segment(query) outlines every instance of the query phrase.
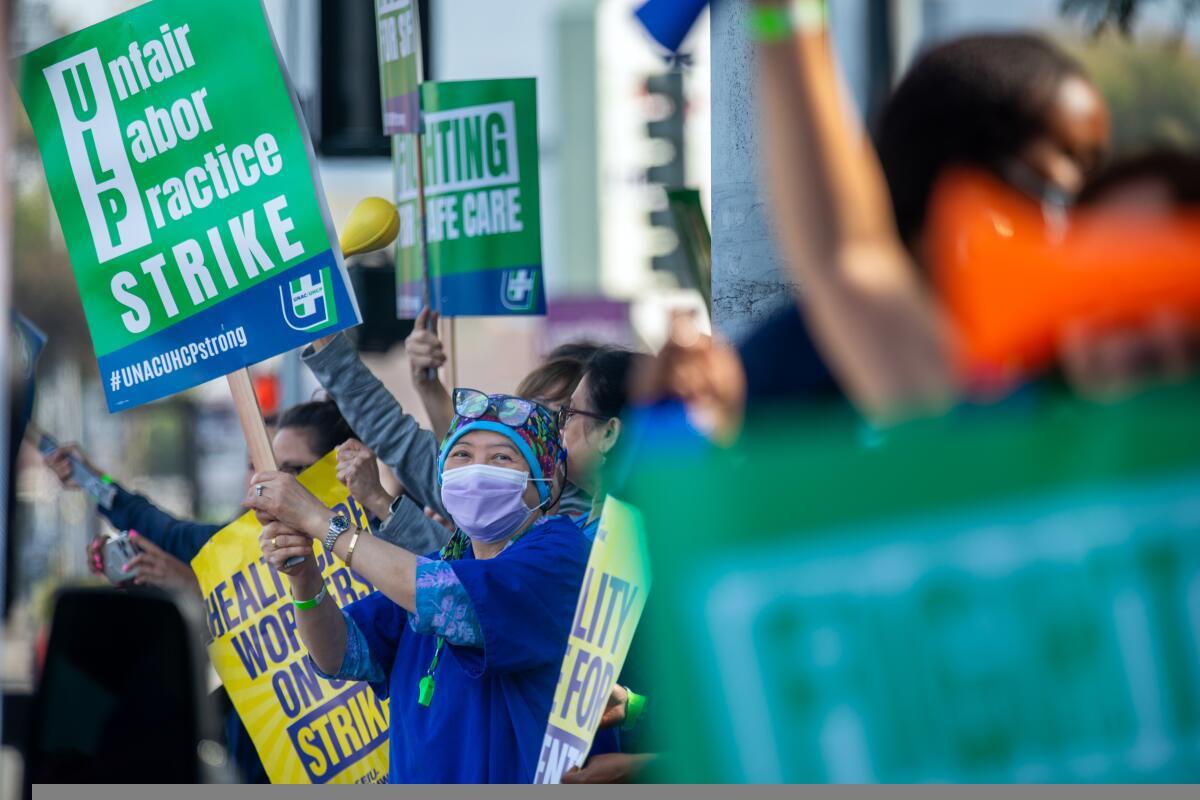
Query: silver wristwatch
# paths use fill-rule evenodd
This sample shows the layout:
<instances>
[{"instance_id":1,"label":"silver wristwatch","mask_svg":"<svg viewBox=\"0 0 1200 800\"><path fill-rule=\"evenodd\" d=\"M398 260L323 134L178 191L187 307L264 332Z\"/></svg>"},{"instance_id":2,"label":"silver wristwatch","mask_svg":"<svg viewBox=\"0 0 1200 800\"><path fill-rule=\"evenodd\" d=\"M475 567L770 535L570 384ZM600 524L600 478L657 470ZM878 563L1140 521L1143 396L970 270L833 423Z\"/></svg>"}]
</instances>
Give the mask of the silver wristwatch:
<instances>
[{"instance_id":1,"label":"silver wristwatch","mask_svg":"<svg viewBox=\"0 0 1200 800\"><path fill-rule=\"evenodd\" d=\"M332 554L334 546L338 537L347 531L351 525L347 515L339 513L334 515L330 521L328 531L323 543L326 552Z\"/></svg>"}]
</instances>

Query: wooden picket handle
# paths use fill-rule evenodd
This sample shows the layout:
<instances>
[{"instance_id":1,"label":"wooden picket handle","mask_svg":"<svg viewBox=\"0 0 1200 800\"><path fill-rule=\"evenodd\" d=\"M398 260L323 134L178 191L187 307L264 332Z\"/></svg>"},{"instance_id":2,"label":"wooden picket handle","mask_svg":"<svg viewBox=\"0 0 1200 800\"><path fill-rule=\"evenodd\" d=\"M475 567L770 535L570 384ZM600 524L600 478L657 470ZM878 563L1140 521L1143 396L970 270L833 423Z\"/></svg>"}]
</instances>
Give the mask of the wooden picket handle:
<instances>
[{"instance_id":1,"label":"wooden picket handle","mask_svg":"<svg viewBox=\"0 0 1200 800\"><path fill-rule=\"evenodd\" d=\"M270 440L254 389L248 368L242 368L226 376L248 447L251 461L256 472L276 471L277 465Z\"/></svg>"},{"instance_id":2,"label":"wooden picket handle","mask_svg":"<svg viewBox=\"0 0 1200 800\"><path fill-rule=\"evenodd\" d=\"M457 333L456 317L442 317L441 322L442 330L438 333L442 340L447 359L444 368L444 374L446 378L446 384L451 391L458 386L457 361L457 349L456 345Z\"/></svg>"},{"instance_id":3,"label":"wooden picket handle","mask_svg":"<svg viewBox=\"0 0 1200 800\"><path fill-rule=\"evenodd\" d=\"M248 368L242 368L226 376L229 387L248 447L251 461L256 472L268 472L277 470L277 464ZM290 567L303 562L306 557L296 556L285 562L284 567Z\"/></svg>"}]
</instances>

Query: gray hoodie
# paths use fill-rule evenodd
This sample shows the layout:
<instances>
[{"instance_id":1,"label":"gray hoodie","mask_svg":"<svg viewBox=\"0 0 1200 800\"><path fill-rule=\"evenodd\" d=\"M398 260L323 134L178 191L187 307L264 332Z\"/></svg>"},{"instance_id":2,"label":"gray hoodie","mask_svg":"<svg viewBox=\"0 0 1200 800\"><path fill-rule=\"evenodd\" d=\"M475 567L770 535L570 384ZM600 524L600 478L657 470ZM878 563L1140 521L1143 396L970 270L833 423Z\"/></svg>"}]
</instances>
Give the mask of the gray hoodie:
<instances>
[{"instance_id":1,"label":"gray hoodie","mask_svg":"<svg viewBox=\"0 0 1200 800\"><path fill-rule=\"evenodd\" d=\"M363 442L381 460L393 470L406 489L406 501L394 503L391 514L381 525L378 536L416 554L428 554L438 549L451 537L449 532L423 515L423 506L430 506L442 516L450 517L441 502L437 467L438 441L432 432L422 429L360 359L354 345L346 335L340 333L323 349L316 353L310 345L300 355L319 382L335 401L346 420Z\"/></svg>"}]
</instances>

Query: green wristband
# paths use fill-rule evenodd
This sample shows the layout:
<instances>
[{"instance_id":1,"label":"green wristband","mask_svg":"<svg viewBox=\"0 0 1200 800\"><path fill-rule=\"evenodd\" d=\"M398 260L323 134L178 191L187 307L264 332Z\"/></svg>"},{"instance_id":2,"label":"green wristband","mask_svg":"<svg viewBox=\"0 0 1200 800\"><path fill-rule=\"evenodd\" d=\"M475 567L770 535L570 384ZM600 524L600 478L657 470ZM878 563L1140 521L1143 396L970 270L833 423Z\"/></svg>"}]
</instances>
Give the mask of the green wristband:
<instances>
[{"instance_id":1,"label":"green wristband","mask_svg":"<svg viewBox=\"0 0 1200 800\"><path fill-rule=\"evenodd\" d=\"M646 704L646 697L638 694L626 688L628 695L625 718L621 726L621 730L630 730L635 728L644 712Z\"/></svg>"},{"instance_id":2,"label":"green wristband","mask_svg":"<svg viewBox=\"0 0 1200 800\"><path fill-rule=\"evenodd\" d=\"M115 482L114 481L109 474L105 473L100 476L101 481L106 484L111 485Z\"/></svg>"},{"instance_id":3,"label":"green wristband","mask_svg":"<svg viewBox=\"0 0 1200 800\"><path fill-rule=\"evenodd\" d=\"M775 43L786 41L796 31L810 32L816 30L824 30L828 24L828 0L793 0L787 6L779 5L766 6L756 5L751 7L747 20L748 33L753 39L768 43Z\"/></svg>"},{"instance_id":4,"label":"green wristband","mask_svg":"<svg viewBox=\"0 0 1200 800\"><path fill-rule=\"evenodd\" d=\"M325 598L327 594L327 587L324 583L321 590L314 598L307 600L297 600L293 598L292 603L297 610L307 610L317 607Z\"/></svg>"},{"instance_id":5,"label":"green wristband","mask_svg":"<svg viewBox=\"0 0 1200 800\"><path fill-rule=\"evenodd\" d=\"M792 23L789 8L781 6L766 6L754 5L749 10L749 14L747 18L747 28L749 36L753 39L761 42L774 43L784 41L790 38L792 31Z\"/></svg>"}]
</instances>

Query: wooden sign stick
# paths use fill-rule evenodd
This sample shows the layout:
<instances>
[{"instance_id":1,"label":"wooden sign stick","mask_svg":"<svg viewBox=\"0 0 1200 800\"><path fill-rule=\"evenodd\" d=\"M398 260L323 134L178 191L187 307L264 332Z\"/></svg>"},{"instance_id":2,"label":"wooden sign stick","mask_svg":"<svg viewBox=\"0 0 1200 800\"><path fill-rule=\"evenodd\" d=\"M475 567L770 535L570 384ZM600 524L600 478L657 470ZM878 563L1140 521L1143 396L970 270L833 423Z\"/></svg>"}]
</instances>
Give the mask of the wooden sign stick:
<instances>
[{"instance_id":1,"label":"wooden sign stick","mask_svg":"<svg viewBox=\"0 0 1200 800\"><path fill-rule=\"evenodd\" d=\"M251 462L256 472L276 471L277 466L270 440L254 389L248 368L242 368L226 376L236 409L248 446Z\"/></svg>"},{"instance_id":2,"label":"wooden sign stick","mask_svg":"<svg viewBox=\"0 0 1200 800\"><path fill-rule=\"evenodd\" d=\"M276 471L277 464L248 368L242 368L226 376L248 447L251 461L256 472ZM305 557L296 556L286 562L284 567L290 567L303 562Z\"/></svg>"},{"instance_id":3,"label":"wooden sign stick","mask_svg":"<svg viewBox=\"0 0 1200 800\"><path fill-rule=\"evenodd\" d=\"M447 359L444 368L447 388L451 391L458 386L457 356L456 339L457 341L456 317L441 318L441 330L438 334L442 340Z\"/></svg>"}]
</instances>

